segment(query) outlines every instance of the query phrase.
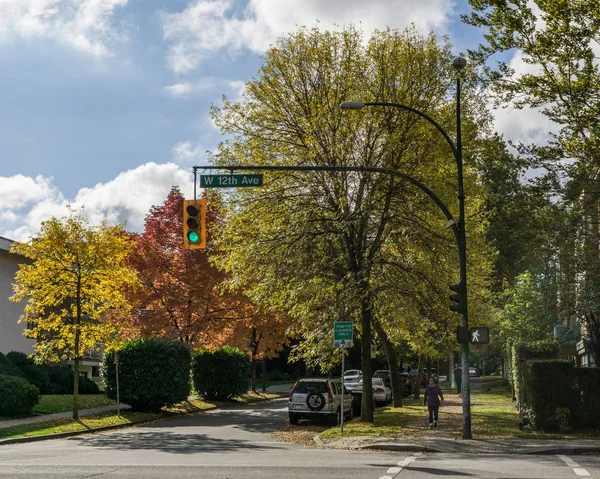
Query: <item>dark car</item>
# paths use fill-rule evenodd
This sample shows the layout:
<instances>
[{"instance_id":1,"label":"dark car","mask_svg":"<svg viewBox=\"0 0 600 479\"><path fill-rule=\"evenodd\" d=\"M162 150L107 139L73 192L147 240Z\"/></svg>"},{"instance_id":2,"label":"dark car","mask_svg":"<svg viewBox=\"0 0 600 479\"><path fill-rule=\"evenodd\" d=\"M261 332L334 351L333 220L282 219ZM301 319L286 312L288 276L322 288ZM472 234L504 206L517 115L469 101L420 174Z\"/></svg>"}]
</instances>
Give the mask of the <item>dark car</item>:
<instances>
[{"instance_id":1,"label":"dark car","mask_svg":"<svg viewBox=\"0 0 600 479\"><path fill-rule=\"evenodd\" d=\"M408 373L400 373L401 378L403 387L403 392L405 397L412 394L412 382L410 377ZM390 371L388 370L377 370L373 375L374 378L382 378L387 386L391 388L391 384Z\"/></svg>"}]
</instances>

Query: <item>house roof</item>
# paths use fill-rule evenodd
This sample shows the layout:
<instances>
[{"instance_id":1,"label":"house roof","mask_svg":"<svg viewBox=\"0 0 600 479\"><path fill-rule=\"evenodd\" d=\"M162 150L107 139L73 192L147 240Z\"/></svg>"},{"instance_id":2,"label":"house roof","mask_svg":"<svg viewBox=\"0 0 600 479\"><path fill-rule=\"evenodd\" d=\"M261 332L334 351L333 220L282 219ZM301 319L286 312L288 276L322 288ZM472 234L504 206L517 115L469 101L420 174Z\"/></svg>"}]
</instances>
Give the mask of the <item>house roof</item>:
<instances>
[{"instance_id":1,"label":"house roof","mask_svg":"<svg viewBox=\"0 0 600 479\"><path fill-rule=\"evenodd\" d=\"M9 251L11 246L14 241L0 236L0 250Z\"/></svg>"}]
</instances>

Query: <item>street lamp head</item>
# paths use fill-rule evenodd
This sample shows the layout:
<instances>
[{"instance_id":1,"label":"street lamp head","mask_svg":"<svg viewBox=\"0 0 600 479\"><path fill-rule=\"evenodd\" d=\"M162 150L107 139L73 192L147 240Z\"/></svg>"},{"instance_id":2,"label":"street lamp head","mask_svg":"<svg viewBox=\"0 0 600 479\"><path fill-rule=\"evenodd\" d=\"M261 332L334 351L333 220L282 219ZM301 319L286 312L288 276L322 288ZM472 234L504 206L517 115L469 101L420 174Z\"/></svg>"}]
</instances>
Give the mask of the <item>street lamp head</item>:
<instances>
[{"instance_id":1,"label":"street lamp head","mask_svg":"<svg viewBox=\"0 0 600 479\"><path fill-rule=\"evenodd\" d=\"M453 61L452 67L458 72L465 68L467 64L467 60L461 56L457 56Z\"/></svg>"},{"instance_id":2,"label":"street lamp head","mask_svg":"<svg viewBox=\"0 0 600 479\"><path fill-rule=\"evenodd\" d=\"M345 101L347 102L342 102L339 106L340 109L348 109L346 110L360 109L364 107L366 103L362 102L351 102Z\"/></svg>"}]
</instances>

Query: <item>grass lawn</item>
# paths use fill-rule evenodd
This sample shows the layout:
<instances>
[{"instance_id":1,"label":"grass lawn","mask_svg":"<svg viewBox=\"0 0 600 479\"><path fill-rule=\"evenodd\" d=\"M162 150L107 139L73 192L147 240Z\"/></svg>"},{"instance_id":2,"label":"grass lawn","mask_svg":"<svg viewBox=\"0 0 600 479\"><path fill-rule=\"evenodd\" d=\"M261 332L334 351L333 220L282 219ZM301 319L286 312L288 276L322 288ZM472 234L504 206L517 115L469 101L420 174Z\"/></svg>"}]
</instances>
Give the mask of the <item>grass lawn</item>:
<instances>
[{"instance_id":1,"label":"grass lawn","mask_svg":"<svg viewBox=\"0 0 600 479\"><path fill-rule=\"evenodd\" d=\"M472 433L474 438L500 438L563 439L600 439L600 431L580 431L567 434L548 434L519 428L519 417L516 405L506 387L495 378L492 388L485 380L482 389L471 391L471 413ZM403 398L403 408L386 407L375 409L374 423L363 423L356 419L344 424L344 436L389 436L407 439L419 439L431 436L433 432L428 429L427 407L423 405L422 399ZM436 437L458 439L462 437L462 401L454 391L443 389L446 400L440 409L439 429L435 431ZM325 441L342 437L339 426L323 431L320 436Z\"/></svg>"},{"instance_id":2,"label":"grass lawn","mask_svg":"<svg viewBox=\"0 0 600 479\"><path fill-rule=\"evenodd\" d=\"M0 428L0 439L5 439L23 437L29 437L46 435L69 432L84 431L105 426L124 425L139 421L150 421L154 419L162 418L163 414L144 413L123 411L119 417L114 413L108 413L90 416L82 416L78 422L68 418L53 420L4 428Z\"/></svg>"},{"instance_id":3,"label":"grass lawn","mask_svg":"<svg viewBox=\"0 0 600 479\"><path fill-rule=\"evenodd\" d=\"M72 411L73 395L40 395L40 401L33 409L34 414L45 414L58 413ZM79 409L87 409L112 405L116 405L115 401L108 398L103 394L98 394L94 395L79 395L78 398Z\"/></svg>"}]
</instances>

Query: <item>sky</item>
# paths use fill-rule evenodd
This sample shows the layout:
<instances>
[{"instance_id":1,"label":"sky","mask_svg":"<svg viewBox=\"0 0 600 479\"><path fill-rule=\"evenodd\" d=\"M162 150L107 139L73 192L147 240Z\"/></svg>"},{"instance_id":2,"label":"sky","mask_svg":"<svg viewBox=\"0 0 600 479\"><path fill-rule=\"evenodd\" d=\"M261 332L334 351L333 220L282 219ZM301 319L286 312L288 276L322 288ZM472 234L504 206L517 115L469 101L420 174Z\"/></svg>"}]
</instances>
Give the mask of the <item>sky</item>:
<instances>
[{"instance_id":1,"label":"sky","mask_svg":"<svg viewBox=\"0 0 600 479\"><path fill-rule=\"evenodd\" d=\"M459 15L470 11L466 0L0 0L0 236L23 242L36 234L43 220L68 215L67 205L82 206L93 224L105 219L112 223L125 221L129 231L141 231L151 206L162 204L172 186L178 186L188 199L193 195L192 166L206 164L207 151L214 151L223 139L209 117L210 104L219 105L223 94L234 101L259 68L262 55L276 39L302 26L332 29L354 23L366 34L388 27L402 29L413 23L423 31L449 36L458 55L482 41L481 31L461 23ZM496 129L510 139L533 141L551 128L536 112L502 110L495 113ZM522 63L517 52L511 60L517 70Z\"/></svg>"}]
</instances>

